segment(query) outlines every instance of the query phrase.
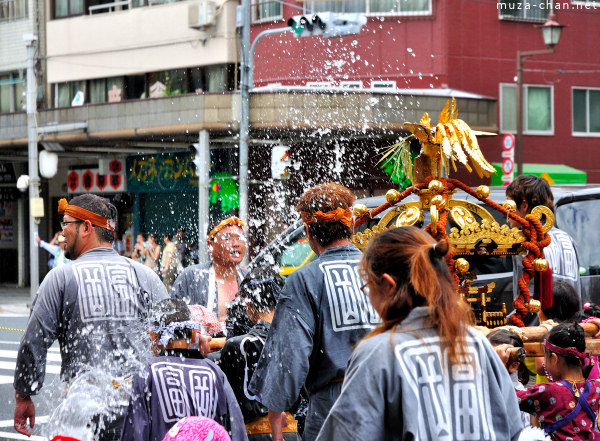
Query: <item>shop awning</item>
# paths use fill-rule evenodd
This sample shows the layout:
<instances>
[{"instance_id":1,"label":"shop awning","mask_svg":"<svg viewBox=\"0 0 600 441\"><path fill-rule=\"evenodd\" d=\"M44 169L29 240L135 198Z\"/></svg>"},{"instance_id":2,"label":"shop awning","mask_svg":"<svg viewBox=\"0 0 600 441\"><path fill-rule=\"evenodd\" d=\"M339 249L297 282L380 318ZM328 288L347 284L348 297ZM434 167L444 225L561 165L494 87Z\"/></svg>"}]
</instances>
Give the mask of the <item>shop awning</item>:
<instances>
[{"instance_id":1,"label":"shop awning","mask_svg":"<svg viewBox=\"0 0 600 441\"><path fill-rule=\"evenodd\" d=\"M523 164L523 174L529 174L541 177L546 180L549 184L585 184L588 180L585 172L565 165L555 164ZM501 178L503 174L501 163L493 163L496 173L492 175L491 186L499 186L503 185ZM516 164L513 176L517 176Z\"/></svg>"}]
</instances>

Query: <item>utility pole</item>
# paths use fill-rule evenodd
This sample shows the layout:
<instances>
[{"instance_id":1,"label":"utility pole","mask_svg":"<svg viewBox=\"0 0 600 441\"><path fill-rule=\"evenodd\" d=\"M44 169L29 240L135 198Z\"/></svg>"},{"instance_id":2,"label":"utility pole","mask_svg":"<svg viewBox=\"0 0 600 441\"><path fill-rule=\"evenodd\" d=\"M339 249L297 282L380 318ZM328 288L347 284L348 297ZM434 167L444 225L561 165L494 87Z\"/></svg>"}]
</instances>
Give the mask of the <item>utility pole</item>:
<instances>
[{"instance_id":1,"label":"utility pole","mask_svg":"<svg viewBox=\"0 0 600 441\"><path fill-rule=\"evenodd\" d=\"M26 34L23 37L27 47L27 64L26 103L28 134L28 164L30 211L29 222L29 230L30 260L29 264L30 272L30 299L33 302L39 286L39 250L35 238L38 234L38 223L34 217L35 211L34 206L40 202L39 193L40 181L38 175L38 164L36 110L36 103L37 89L35 72L34 68L35 64L35 43L37 40L37 36L32 34Z\"/></svg>"},{"instance_id":2,"label":"utility pole","mask_svg":"<svg viewBox=\"0 0 600 441\"><path fill-rule=\"evenodd\" d=\"M250 44L250 33L251 13L250 0L242 0L242 15L241 38L241 75L240 82L241 88L240 92L241 106L240 131L239 158L239 217L244 221L249 222L248 215L248 156L249 124L249 94L250 86L249 82L250 68L249 56ZM244 257L244 264L248 263L248 251ZM248 239L249 224L246 233L246 239Z\"/></svg>"},{"instance_id":3,"label":"utility pole","mask_svg":"<svg viewBox=\"0 0 600 441\"><path fill-rule=\"evenodd\" d=\"M194 162L197 166L199 199L198 208L198 253L199 263L204 263L209 261L207 245L207 232L209 216L209 211L210 155L209 134L207 130L201 130L199 134L199 143L195 146L196 150Z\"/></svg>"}]
</instances>

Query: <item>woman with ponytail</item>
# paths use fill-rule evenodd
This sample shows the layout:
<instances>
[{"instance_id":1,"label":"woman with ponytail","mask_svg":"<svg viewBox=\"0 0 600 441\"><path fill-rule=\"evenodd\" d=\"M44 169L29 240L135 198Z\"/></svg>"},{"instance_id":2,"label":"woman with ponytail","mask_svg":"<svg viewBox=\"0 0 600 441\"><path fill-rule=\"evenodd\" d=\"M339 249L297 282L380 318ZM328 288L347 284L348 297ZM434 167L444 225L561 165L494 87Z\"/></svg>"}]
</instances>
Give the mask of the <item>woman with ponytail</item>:
<instances>
[{"instance_id":1,"label":"woman with ponytail","mask_svg":"<svg viewBox=\"0 0 600 441\"><path fill-rule=\"evenodd\" d=\"M446 241L436 242L430 235L414 227L399 227L380 233L366 250L359 265L371 303L382 319L381 324L361 341L350 358L340 396L331 410L317 440L432 440L449 439L506 440L517 439L522 426L516 397L509 374L485 337L471 326L470 308L459 296L445 260L450 247Z\"/></svg>"}]
</instances>

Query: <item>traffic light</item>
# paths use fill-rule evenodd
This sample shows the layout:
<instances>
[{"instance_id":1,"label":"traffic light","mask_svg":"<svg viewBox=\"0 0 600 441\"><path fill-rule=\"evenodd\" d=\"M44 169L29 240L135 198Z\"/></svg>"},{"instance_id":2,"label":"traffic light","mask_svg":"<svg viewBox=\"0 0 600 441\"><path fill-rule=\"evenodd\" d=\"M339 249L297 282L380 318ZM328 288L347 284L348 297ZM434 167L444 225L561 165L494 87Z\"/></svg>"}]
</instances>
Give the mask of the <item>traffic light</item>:
<instances>
[{"instance_id":1,"label":"traffic light","mask_svg":"<svg viewBox=\"0 0 600 441\"><path fill-rule=\"evenodd\" d=\"M190 149L194 156L192 160L192 161L196 167L196 173L198 173L201 167L202 155L201 147L199 143L195 143L191 144Z\"/></svg>"},{"instance_id":2,"label":"traffic light","mask_svg":"<svg viewBox=\"0 0 600 441\"><path fill-rule=\"evenodd\" d=\"M363 14L353 13L343 13L324 12L316 14L304 16L300 15L292 17L288 20L288 24L292 29L296 37L316 35L322 35L326 38L340 37L348 35L358 34L367 21Z\"/></svg>"}]
</instances>

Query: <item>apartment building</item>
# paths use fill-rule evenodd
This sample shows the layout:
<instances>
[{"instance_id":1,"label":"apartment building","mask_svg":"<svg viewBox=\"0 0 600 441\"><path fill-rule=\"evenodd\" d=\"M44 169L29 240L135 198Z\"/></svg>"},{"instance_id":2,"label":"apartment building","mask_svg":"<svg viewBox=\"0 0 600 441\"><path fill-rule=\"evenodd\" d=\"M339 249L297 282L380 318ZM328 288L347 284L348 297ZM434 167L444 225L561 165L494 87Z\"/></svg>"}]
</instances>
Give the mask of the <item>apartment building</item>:
<instances>
[{"instance_id":1,"label":"apartment building","mask_svg":"<svg viewBox=\"0 0 600 441\"><path fill-rule=\"evenodd\" d=\"M369 23L359 35L329 40L315 38L271 37L263 42L256 52L255 85L319 85L323 88L336 87L410 89L417 100L420 90L438 91L444 89L459 90L497 100L497 126L500 134L516 132L516 77L517 51L546 50L539 27L545 22L552 8L564 28L554 54L539 55L527 58L523 64L524 104L524 163L564 164L586 172L588 182L600 182L600 53L594 46L600 20L600 2L596 0L583 1L515 0L386 0L317 1L285 2L280 9L272 8L253 25L253 37L266 28L286 25L287 17L329 10L340 12L361 12L367 15ZM501 137L481 139L486 156L495 163L501 160Z\"/></svg>"},{"instance_id":2,"label":"apartment building","mask_svg":"<svg viewBox=\"0 0 600 441\"><path fill-rule=\"evenodd\" d=\"M42 100L38 103L37 124L39 149L54 151L59 157L58 173L52 179L42 179L42 191L47 215L40 221L40 230L46 238L58 228L57 200L65 195L92 192L104 195L116 203L122 215L118 229L162 233L186 226L191 240L197 235L198 209L198 184L191 145L197 143L201 129L209 132L211 152L211 175L236 182L238 171L238 147L241 103L239 89L240 46L237 1L71 0L44 0L45 23L42 80ZM394 80L377 73L375 88L356 76L352 64L366 64L362 39L384 38L379 29L392 15L371 14L360 36L324 40L320 37L294 39L287 34L265 38L258 47L255 63L255 86L265 86L276 81L286 87L256 87L250 95L250 208L253 245L260 246L278 231L290 205L275 197L281 187L290 203L306 186L327 180L339 180L354 189L360 197L386 191L390 184L377 165L380 148L394 143L404 133L403 122L418 120L425 110L435 118L449 97L457 97L463 118L478 130L497 131L496 99L492 97L450 88L441 82L432 88L419 84L419 90L390 84ZM0 112L0 163L12 167L17 175L27 172L27 124L25 112L13 108ZM285 19L312 2L252 1L252 39L263 29L286 26ZM0 246L17 255L19 263L27 260L27 194L17 193L13 202L20 206L7 228L12 234ZM306 70L304 76L272 77L270 70L287 72L289 62L304 68L307 49L297 53L297 46L327 48L330 59L321 58L319 69ZM289 146L291 159L290 178L279 188L271 178L271 148L276 145ZM336 72L340 80L355 82L334 87L323 85L332 78L330 72ZM370 48L380 53L390 49L391 40L381 40L381 48L373 42ZM224 207L219 201L209 208L216 213ZM45 273L42 258L40 275Z\"/></svg>"}]
</instances>

